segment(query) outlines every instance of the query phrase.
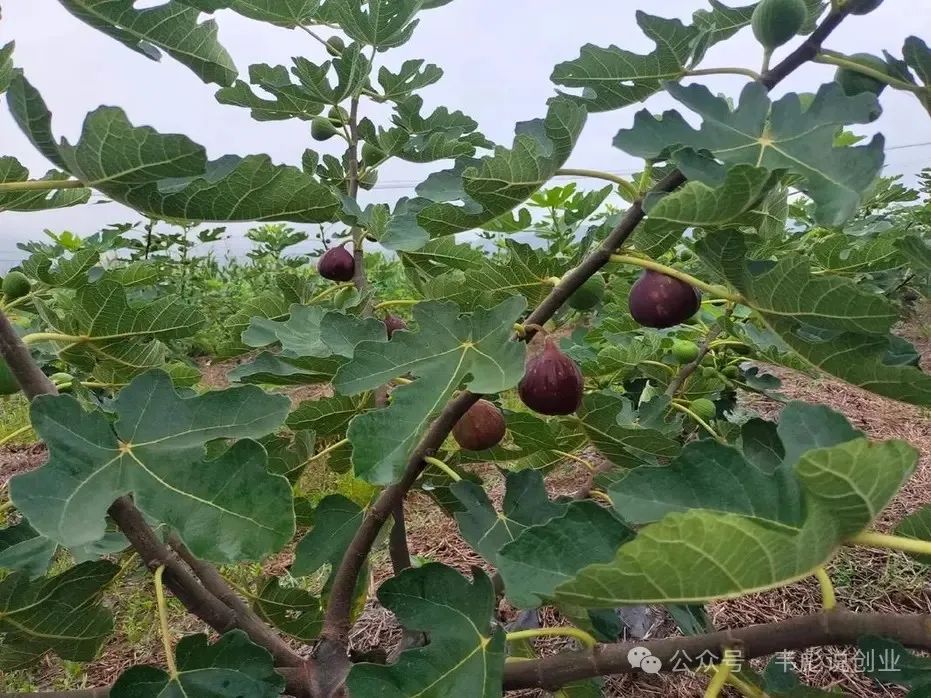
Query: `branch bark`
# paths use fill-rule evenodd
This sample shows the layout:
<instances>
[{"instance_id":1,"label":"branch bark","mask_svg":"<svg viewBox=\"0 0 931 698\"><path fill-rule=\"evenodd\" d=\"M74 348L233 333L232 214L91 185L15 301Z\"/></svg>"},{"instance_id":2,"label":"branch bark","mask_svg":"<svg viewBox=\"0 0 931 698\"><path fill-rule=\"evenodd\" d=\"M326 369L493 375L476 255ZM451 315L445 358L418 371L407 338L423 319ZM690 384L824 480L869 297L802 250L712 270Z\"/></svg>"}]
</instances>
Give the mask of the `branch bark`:
<instances>
[{"instance_id":1,"label":"branch bark","mask_svg":"<svg viewBox=\"0 0 931 698\"><path fill-rule=\"evenodd\" d=\"M768 656L781 651L833 645L854 645L864 635L876 635L895 640L909 647L927 650L931 648L931 615L856 613L838 609L833 611L802 616L775 623L761 624L703 635L669 638L657 640L600 645L593 650L568 652L540 659L506 664L504 672L504 690L535 688L554 690L573 681L591 677L634 672L627 658L628 652L634 647L644 647L662 662L664 671L672 670L674 661L681 659L685 665L694 667L703 662L720 662L727 648L738 649L744 659Z\"/></svg>"},{"instance_id":2,"label":"branch bark","mask_svg":"<svg viewBox=\"0 0 931 698\"><path fill-rule=\"evenodd\" d=\"M446 405L412 453L404 474L399 482L385 489L376 500L357 532L335 574L320 643L315 656L326 669L325 686L335 691L344 679L349 667L347 652L352 592L364 562L384 522L413 485L425 467L423 457L435 454L458 419L481 397L464 390ZM612 254L623 245L645 216L641 200L636 200L604 241L578 266L566 275L522 324L542 326L586 280L608 263ZM825 20L795 51L761 77L764 87L770 89L801 65L816 55L822 43L841 22L847 11L831 12ZM686 181L685 176L677 170L669 174L652 189L651 193L673 191ZM529 326L524 338L529 341L537 331Z\"/></svg>"}]
</instances>

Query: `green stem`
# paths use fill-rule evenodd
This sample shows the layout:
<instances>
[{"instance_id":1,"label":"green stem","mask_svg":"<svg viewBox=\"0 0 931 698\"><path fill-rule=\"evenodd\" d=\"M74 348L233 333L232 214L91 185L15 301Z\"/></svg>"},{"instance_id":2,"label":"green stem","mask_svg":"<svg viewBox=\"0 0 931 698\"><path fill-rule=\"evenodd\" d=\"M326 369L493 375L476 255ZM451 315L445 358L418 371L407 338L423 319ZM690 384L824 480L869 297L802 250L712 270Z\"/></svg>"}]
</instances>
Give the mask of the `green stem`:
<instances>
[{"instance_id":1,"label":"green stem","mask_svg":"<svg viewBox=\"0 0 931 698\"><path fill-rule=\"evenodd\" d=\"M556 171L556 175L575 176L586 177L600 179L614 183L620 187L633 198L637 198L637 191L633 184L621 177L608 172L590 169L568 168L561 168Z\"/></svg>"},{"instance_id":2,"label":"green stem","mask_svg":"<svg viewBox=\"0 0 931 698\"><path fill-rule=\"evenodd\" d=\"M725 662L714 667L715 673L710 682L704 694L704 698L718 698L731 675L732 670L730 664Z\"/></svg>"},{"instance_id":3,"label":"green stem","mask_svg":"<svg viewBox=\"0 0 931 698\"><path fill-rule=\"evenodd\" d=\"M21 338L22 342L27 345L45 341L54 341L70 343L81 343L90 339L85 336L79 336L56 333L44 333L40 332L27 335Z\"/></svg>"},{"instance_id":4,"label":"green stem","mask_svg":"<svg viewBox=\"0 0 931 698\"><path fill-rule=\"evenodd\" d=\"M455 482L459 482L462 478L449 466L443 461L437 458L430 456L426 456L423 460L427 463L436 467L446 474Z\"/></svg>"},{"instance_id":5,"label":"green stem","mask_svg":"<svg viewBox=\"0 0 931 698\"><path fill-rule=\"evenodd\" d=\"M85 188L86 186L81 180L30 180L29 181L13 182L8 182L0 183L0 193L27 191L46 191L62 189Z\"/></svg>"},{"instance_id":6,"label":"green stem","mask_svg":"<svg viewBox=\"0 0 931 698\"><path fill-rule=\"evenodd\" d=\"M328 454L349 443L349 438L344 438L310 457L305 463L305 465L310 463Z\"/></svg>"},{"instance_id":7,"label":"green stem","mask_svg":"<svg viewBox=\"0 0 931 698\"><path fill-rule=\"evenodd\" d=\"M912 92L922 95L928 93L928 88L908 83L892 77L879 70L860 63L843 54L829 51L822 51L813 60L814 62L838 66L870 77L889 85L893 88Z\"/></svg>"},{"instance_id":8,"label":"green stem","mask_svg":"<svg viewBox=\"0 0 931 698\"><path fill-rule=\"evenodd\" d=\"M170 639L167 611L167 607L165 599L162 579L165 568L165 565L161 565L155 570L154 579L159 619L163 644L166 656L166 661L171 679L176 679L178 675Z\"/></svg>"},{"instance_id":9,"label":"green stem","mask_svg":"<svg viewBox=\"0 0 931 698\"><path fill-rule=\"evenodd\" d=\"M697 423L701 426L714 438L719 442L723 444L726 443L722 436L715 431L710 425L686 406L678 402L674 401L670 403L671 407L680 411L688 415Z\"/></svg>"},{"instance_id":10,"label":"green stem","mask_svg":"<svg viewBox=\"0 0 931 698\"><path fill-rule=\"evenodd\" d=\"M763 60L761 69L761 73L766 73L769 71L773 50L771 49L765 49L763 56Z\"/></svg>"},{"instance_id":11,"label":"green stem","mask_svg":"<svg viewBox=\"0 0 931 698\"><path fill-rule=\"evenodd\" d=\"M570 637L576 639L587 648L591 649L596 647L597 641L593 636L581 629L569 626L561 626L557 627L541 628L524 630L507 633L506 640L511 642L523 639L531 639L539 637L548 637L557 636Z\"/></svg>"},{"instance_id":12,"label":"green stem","mask_svg":"<svg viewBox=\"0 0 931 698\"><path fill-rule=\"evenodd\" d=\"M353 286L353 283L341 283L330 286L310 299L307 304L312 304L344 288Z\"/></svg>"},{"instance_id":13,"label":"green stem","mask_svg":"<svg viewBox=\"0 0 931 698\"><path fill-rule=\"evenodd\" d=\"M595 466L587 460L570 452L566 452L558 450L555 450L552 452L567 459L572 460L579 463L583 465L590 470L595 471Z\"/></svg>"},{"instance_id":14,"label":"green stem","mask_svg":"<svg viewBox=\"0 0 931 698\"><path fill-rule=\"evenodd\" d=\"M833 584L824 567L820 567L815 571L815 575L818 580L820 586L822 597L822 606L824 611L830 611L836 608L836 596Z\"/></svg>"},{"instance_id":15,"label":"green stem","mask_svg":"<svg viewBox=\"0 0 931 698\"><path fill-rule=\"evenodd\" d=\"M611 256L611 262L635 265L647 269L655 271L680 280L720 298L733 302L743 302L742 297L730 292L726 287L709 284L688 274L662 264L651 259L617 254Z\"/></svg>"},{"instance_id":16,"label":"green stem","mask_svg":"<svg viewBox=\"0 0 931 698\"><path fill-rule=\"evenodd\" d=\"M423 301L419 299L399 299L397 300L390 300L382 302L374 306L373 310L377 311L389 307L400 306L415 305Z\"/></svg>"},{"instance_id":17,"label":"green stem","mask_svg":"<svg viewBox=\"0 0 931 698\"><path fill-rule=\"evenodd\" d=\"M644 167L638 182L638 197L648 192L651 186L653 171L653 162L650 160L646 160Z\"/></svg>"},{"instance_id":18,"label":"green stem","mask_svg":"<svg viewBox=\"0 0 931 698\"><path fill-rule=\"evenodd\" d=\"M3 445L11 441L15 438L27 432L32 428L32 424L27 424L7 434L0 439L0 445Z\"/></svg>"},{"instance_id":19,"label":"green stem","mask_svg":"<svg viewBox=\"0 0 931 698\"><path fill-rule=\"evenodd\" d=\"M699 76L708 75L727 74L742 75L757 81L761 80L762 76L754 70L737 67L726 66L717 68L694 69L686 71L685 76Z\"/></svg>"},{"instance_id":20,"label":"green stem","mask_svg":"<svg viewBox=\"0 0 931 698\"><path fill-rule=\"evenodd\" d=\"M643 360L638 363L648 365L655 366L663 368L673 374L676 374L676 369L669 365L658 361L650 360Z\"/></svg>"},{"instance_id":21,"label":"green stem","mask_svg":"<svg viewBox=\"0 0 931 698\"><path fill-rule=\"evenodd\" d=\"M883 534L876 532L864 531L846 540L846 544L855 546L890 549L917 554L931 555L931 541L926 541L898 536Z\"/></svg>"}]
</instances>

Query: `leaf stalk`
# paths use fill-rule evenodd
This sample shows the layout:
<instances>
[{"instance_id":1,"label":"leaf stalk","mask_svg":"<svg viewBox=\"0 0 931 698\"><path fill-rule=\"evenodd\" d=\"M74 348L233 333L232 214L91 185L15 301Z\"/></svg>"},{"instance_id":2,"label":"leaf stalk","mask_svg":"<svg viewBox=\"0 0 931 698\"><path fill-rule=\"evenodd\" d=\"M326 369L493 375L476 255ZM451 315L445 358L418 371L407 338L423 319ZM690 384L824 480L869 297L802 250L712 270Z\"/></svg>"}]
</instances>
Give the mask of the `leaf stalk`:
<instances>
[{"instance_id":1,"label":"leaf stalk","mask_svg":"<svg viewBox=\"0 0 931 698\"><path fill-rule=\"evenodd\" d=\"M529 629L507 633L506 640L509 642L525 639L532 639L540 637L569 637L575 639L587 648L592 649L597 646L597 641L592 635L581 629L569 626L552 627Z\"/></svg>"},{"instance_id":2,"label":"leaf stalk","mask_svg":"<svg viewBox=\"0 0 931 698\"><path fill-rule=\"evenodd\" d=\"M165 565L160 565L156 570L154 574L154 581L161 634L166 657L166 662L171 679L175 680L178 675L170 635L167 613L167 607L165 599L162 579L165 568Z\"/></svg>"}]
</instances>

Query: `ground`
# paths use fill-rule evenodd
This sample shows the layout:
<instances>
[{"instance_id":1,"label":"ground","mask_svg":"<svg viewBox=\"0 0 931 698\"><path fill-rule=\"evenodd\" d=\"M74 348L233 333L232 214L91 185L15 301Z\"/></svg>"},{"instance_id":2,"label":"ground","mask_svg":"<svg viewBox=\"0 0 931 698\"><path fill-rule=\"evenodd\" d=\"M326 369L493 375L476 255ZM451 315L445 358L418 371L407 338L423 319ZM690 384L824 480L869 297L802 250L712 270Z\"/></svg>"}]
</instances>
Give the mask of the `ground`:
<instances>
[{"instance_id":1,"label":"ground","mask_svg":"<svg viewBox=\"0 0 931 698\"><path fill-rule=\"evenodd\" d=\"M41 666L29 672L15 672L0 677L0 691L67 689L104 685L130 664L164 662L157 632L150 576L131 558L122 560L124 580L107 600L115 614L117 631L96 661L82 666L48 657ZM931 415L927 410L881 398L839 382L769 367L784 380L781 392L791 398L824 404L845 414L856 427L875 439L900 438L912 443L921 453L919 468L909 483L881 515L876 527L886 531L904 516L931 502ZM828 569L841 604L858 611L931 612L931 592L926 567L898 553L845 548ZM406 504L411 554L444 563L466 572L474 566L490 569L459 537L457 527L424 495L414 493ZM769 622L820 609L820 593L813 578L773 591L710 605L710 614L717 629ZM853 669L853 652L838 649L805 654L792 658L806 682L827 689L834 687L853 697L905 696L904 690L879 687ZM601 695L618 698L701 697L706 681L693 675L672 674L655 677L621 677L608 679ZM350 638L356 650L392 643L401 634L391 614L380 607L372 594ZM43 446L24 443L0 448L0 486L15 473L40 465L46 456ZM922 352L924 370L931 370L931 308L925 306L900 331ZM263 566L245 565L222 570L241 588L249 587L263 572L280 574L290 562L290 551L284 551ZM546 477L552 494L572 494L588 479L578 464L567 463ZM177 636L205 629L175 602L171 609L172 628ZM770 419L777 419L783 403L753 395L743 406ZM663 612L656 609L647 625L645 637L660 637L674 632L674 627ZM383 547L374 553L371 590L390 574L390 563ZM223 386L230 364L204 366L211 385ZM483 467L481 473L493 483L491 497L500 503L502 485L493 468ZM559 651L568 641L546 640L535 643L538 654ZM316 485L341 486L341 479L319 471L310 475ZM560 622L554 611L544 609L539 620L546 625ZM321 395L321 388L311 388L291 397L297 400ZM506 622L516 615L505 603L499 611ZM0 406L7 414L22 408L9 401ZM525 691L524 696L542 695Z\"/></svg>"}]
</instances>

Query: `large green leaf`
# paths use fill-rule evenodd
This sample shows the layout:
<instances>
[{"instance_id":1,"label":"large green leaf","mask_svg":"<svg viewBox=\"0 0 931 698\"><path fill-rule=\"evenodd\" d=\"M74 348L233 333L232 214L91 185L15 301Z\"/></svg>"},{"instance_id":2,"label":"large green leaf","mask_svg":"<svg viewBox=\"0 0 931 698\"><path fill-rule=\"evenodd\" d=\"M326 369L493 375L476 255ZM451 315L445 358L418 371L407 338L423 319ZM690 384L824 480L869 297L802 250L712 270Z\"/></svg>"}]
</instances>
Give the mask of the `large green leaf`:
<instances>
[{"instance_id":1,"label":"large green leaf","mask_svg":"<svg viewBox=\"0 0 931 698\"><path fill-rule=\"evenodd\" d=\"M14 65L12 57L15 42L11 41L0 48L0 95L8 89L14 72Z\"/></svg>"},{"instance_id":2,"label":"large green leaf","mask_svg":"<svg viewBox=\"0 0 931 698\"><path fill-rule=\"evenodd\" d=\"M51 286L70 288L78 288L88 283L88 272L99 262L99 253L93 249L83 249L76 252L69 258L62 257L55 260L42 253L35 253L20 264L21 270L28 276Z\"/></svg>"},{"instance_id":3,"label":"large green leaf","mask_svg":"<svg viewBox=\"0 0 931 698\"><path fill-rule=\"evenodd\" d=\"M117 420L112 424L100 409L87 413L72 396L42 396L33 401L31 417L35 430L49 447L49 462L35 471L14 476L10 484L11 498L36 530L66 547L89 543L103 536L106 510L117 497L132 492L137 506L151 518L175 528L193 553L201 558L222 562L243 559L258 559L281 548L293 536L294 524L290 486L285 478L266 471L266 451L252 439L270 433L284 421L290 401L284 396L267 394L251 386L207 393L196 397L180 398L165 372L152 371L139 376L119 393L112 406ZM205 444L219 438L241 439L213 459L205 459Z\"/></svg>"},{"instance_id":4,"label":"large green leaf","mask_svg":"<svg viewBox=\"0 0 931 698\"><path fill-rule=\"evenodd\" d=\"M907 698L927 698L931 693L931 661L926 657L915 654L898 642L871 635L861 637L858 646L863 658L863 671L877 682L884 684L896 684L906 686L913 689L907 694Z\"/></svg>"},{"instance_id":5,"label":"large green leaf","mask_svg":"<svg viewBox=\"0 0 931 698\"><path fill-rule=\"evenodd\" d=\"M686 26L676 19L666 19L637 11L636 18L638 25L657 47L652 53L644 55L636 54L613 45L605 48L588 44L582 47L579 58L555 66L551 79L558 85L575 88L583 88L582 95L573 98L584 104L589 112L612 110L642 101L662 88L664 81L680 79L685 73L685 66L692 51L692 43L699 34L694 26Z\"/></svg>"},{"instance_id":6,"label":"large green leaf","mask_svg":"<svg viewBox=\"0 0 931 698\"><path fill-rule=\"evenodd\" d=\"M330 436L344 433L351 419L358 414L363 413L372 407L374 400L370 397L363 399L339 395L312 400L305 400L296 408L292 411L287 420L287 427L296 430L312 430L322 437Z\"/></svg>"},{"instance_id":7,"label":"large green leaf","mask_svg":"<svg viewBox=\"0 0 931 698\"><path fill-rule=\"evenodd\" d=\"M807 258L797 254L784 255L774 266L771 262L756 262L749 259L745 237L733 231L722 231L708 235L696 244L696 251L708 265L714 268L732 285L740 291L746 302L783 341L807 363L850 383L891 398L924 405L931 404L931 377L912 365L897 365L893 359L893 341L889 332L898 315L891 303L880 295L863 290L851 280L837 276L812 274Z\"/></svg>"},{"instance_id":8,"label":"large green leaf","mask_svg":"<svg viewBox=\"0 0 931 698\"><path fill-rule=\"evenodd\" d=\"M255 597L253 603L254 610L267 622L291 636L305 642L310 642L317 638L323 625L324 610L320 598L301 588L281 586L278 578L273 578L266 583Z\"/></svg>"},{"instance_id":9,"label":"large green leaf","mask_svg":"<svg viewBox=\"0 0 931 698\"><path fill-rule=\"evenodd\" d=\"M641 529L634 540L620 547L614 560L606 564L588 566L574 579L557 587L557 599L580 606L597 608L640 603L696 603L718 598L728 598L783 585L807 576L830 559L837 547L847 538L865 529L915 469L916 451L901 440L872 443L861 437L826 447L813 447L801 454L794 468L804 500L804 519L796 525L708 509L694 509L666 514L662 519ZM843 438L838 432L829 438Z\"/></svg>"},{"instance_id":10,"label":"large green leaf","mask_svg":"<svg viewBox=\"0 0 931 698\"><path fill-rule=\"evenodd\" d=\"M323 222L333 219L340 202L328 188L296 167L273 164L267 155L225 156L208 162L205 149L185 136L160 134L151 127L134 127L120 108L100 107L86 117L80 138L74 145L64 140L56 147L51 136L51 115L38 93L22 76L15 76L8 95L10 107L16 121L39 150L72 175L111 198L154 217L191 220L242 221L285 220L299 222Z\"/></svg>"},{"instance_id":11,"label":"large green leaf","mask_svg":"<svg viewBox=\"0 0 931 698\"><path fill-rule=\"evenodd\" d=\"M666 156L679 147L708 151L729 165L746 164L770 170L786 170L800 177L799 186L815 201L817 221L826 225L841 225L856 212L863 193L879 173L883 162L883 136L877 135L865 146L834 147L834 135L839 127L849 124L873 122L881 111L875 96L868 92L848 97L836 83L822 85L810 106L804 109L798 95L791 93L772 103L761 83L752 81L743 90L735 110L724 97L716 96L705 86L698 84L683 86L671 84L666 88L671 95L703 118L702 127L695 129L676 111L665 112L660 119L643 110L636 114L633 128L619 131L614 140L615 146L635 156L652 159Z\"/></svg>"},{"instance_id":12,"label":"large green leaf","mask_svg":"<svg viewBox=\"0 0 931 698\"><path fill-rule=\"evenodd\" d=\"M46 573L58 548L58 544L39 533L24 519L19 523L0 530L0 569L5 569L22 572L33 579ZM106 533L100 540L70 549L70 553L77 563L96 560L105 555L121 551L128 546L128 542L122 534L116 531Z\"/></svg>"},{"instance_id":13,"label":"large green leaf","mask_svg":"<svg viewBox=\"0 0 931 698\"><path fill-rule=\"evenodd\" d=\"M496 564L499 550L506 544L514 540L528 527L543 523L564 513L566 505L550 501L541 474L535 470L510 471L506 475L506 488L502 511L498 513L482 486L464 479L450 486L451 492L461 504L461 508L455 515L462 536L476 551L492 564Z\"/></svg>"},{"instance_id":14,"label":"large green leaf","mask_svg":"<svg viewBox=\"0 0 931 698\"><path fill-rule=\"evenodd\" d=\"M197 696L221 698L239 696L253 698L276 698L284 689L286 679L275 671L273 659L266 649L252 643L242 630L231 630L222 635L215 643L210 644L207 636L202 634L186 636L180 640L175 650L177 674L172 676L162 668L142 665L131 667L120 675L110 691L111 698L181 698Z\"/></svg>"},{"instance_id":15,"label":"large green leaf","mask_svg":"<svg viewBox=\"0 0 931 698\"><path fill-rule=\"evenodd\" d=\"M352 360L340 368L334 381L335 390L347 396L374 389L408 373L416 378L411 384L400 386L392 392L390 406L354 417L347 433L353 447L353 464L356 475L375 484L389 484L401 475L411 452L432 418L463 383L471 392L493 394L515 386L523 375L525 346L512 340L513 325L526 307L525 298L514 296L493 308L462 316L454 303L426 302L414 306L413 314L419 331L395 333L388 343L367 341L357 345Z\"/></svg>"},{"instance_id":16,"label":"large green leaf","mask_svg":"<svg viewBox=\"0 0 931 698\"><path fill-rule=\"evenodd\" d=\"M58 0L69 12L94 28L108 35L148 58L156 60L160 58L160 49L195 72L204 82L228 85L235 79L237 71L232 59L217 39L217 24L211 20L198 23L199 12L181 3L170 0L154 7L135 9L133 0Z\"/></svg>"},{"instance_id":17,"label":"large green leaf","mask_svg":"<svg viewBox=\"0 0 931 698\"><path fill-rule=\"evenodd\" d=\"M399 46L409 40L419 21L413 18L424 4L424 0L351 0L327 0L327 12L351 38L374 47L380 51Z\"/></svg>"},{"instance_id":18,"label":"large green leaf","mask_svg":"<svg viewBox=\"0 0 931 698\"><path fill-rule=\"evenodd\" d=\"M425 63L423 59L405 60L397 73L393 73L385 66L380 67L378 73L378 82L382 89L380 94L385 100L398 101L406 98L415 90L420 89L436 82L442 77L443 73L441 68L433 64Z\"/></svg>"},{"instance_id":19,"label":"large green leaf","mask_svg":"<svg viewBox=\"0 0 931 698\"><path fill-rule=\"evenodd\" d=\"M360 44L353 43L345 47L339 58L317 65L302 57L293 57L294 67L290 70L298 80L297 84L293 83L287 69L283 66L271 66L259 63L249 67L250 83L273 96L271 100L256 94L245 82L237 80L234 86L223 88L215 95L220 103L250 108L253 118L262 121L296 118L308 120L319 114L328 105L336 105L356 93L368 76L370 67L367 59L362 55ZM337 77L336 85L331 85L329 77L331 64Z\"/></svg>"},{"instance_id":20,"label":"large green leaf","mask_svg":"<svg viewBox=\"0 0 931 698\"><path fill-rule=\"evenodd\" d=\"M635 535L608 510L591 501L572 502L561 515L517 533L513 540L499 550L496 560L496 565L503 579L508 599L518 608L535 608L552 599L558 585L573 578L581 569L595 563L606 563L613 559L618 547Z\"/></svg>"},{"instance_id":21,"label":"large green leaf","mask_svg":"<svg viewBox=\"0 0 931 698\"><path fill-rule=\"evenodd\" d=\"M321 0L175 0L181 4L187 5L206 12L214 12L220 9L230 9L247 17L285 27L294 27L312 23L315 15L321 4Z\"/></svg>"},{"instance_id":22,"label":"large green leaf","mask_svg":"<svg viewBox=\"0 0 931 698\"><path fill-rule=\"evenodd\" d=\"M25 573L14 573L0 582L0 631L3 635L3 641L0 645L0 669L9 671L29 665L50 650L62 658L75 661L90 661L113 631L112 614L98 603L102 591L116 575L120 568L108 562L85 562L55 576L39 578L31 582Z\"/></svg>"},{"instance_id":23,"label":"large green leaf","mask_svg":"<svg viewBox=\"0 0 931 698\"><path fill-rule=\"evenodd\" d=\"M492 622L495 606L495 595L491 581L481 570L474 569L472 583L453 569L437 564L430 564L418 569L409 569L384 583L377 593L381 604L393 613L407 630L427 632L429 639L427 646L402 652L397 662L391 665L354 663L347 680L348 691L356 698L389 698L467 696L471 698L494 698L501 695L505 648L504 631Z\"/></svg>"},{"instance_id":24,"label":"large green leaf","mask_svg":"<svg viewBox=\"0 0 931 698\"><path fill-rule=\"evenodd\" d=\"M266 352L261 352L253 361L244 363L232 370L229 374L231 380L243 383L279 385L302 385L330 383L344 359L338 357L320 358L316 357L302 358L294 358L284 357Z\"/></svg>"},{"instance_id":25,"label":"large green leaf","mask_svg":"<svg viewBox=\"0 0 931 698\"><path fill-rule=\"evenodd\" d=\"M299 358L313 357L318 358L340 357L351 358L357 344L364 341L379 343L387 340L385 324L374 318L362 318L328 310L320 306L295 305L291 305L289 319L282 321L254 317L249 327L242 335L243 342L252 347L262 347L279 342L284 357Z\"/></svg>"},{"instance_id":26,"label":"large green leaf","mask_svg":"<svg viewBox=\"0 0 931 698\"><path fill-rule=\"evenodd\" d=\"M0 194L0 213L7 211L26 212L69 207L87 202L90 196L90 189L81 187L77 188L42 191L33 191L13 192ZM30 179L28 169L21 165L16 158L5 156L0 158L0 183L24 182ZM68 175L55 170L51 170L42 177L40 181L55 181L69 179Z\"/></svg>"},{"instance_id":27,"label":"large green leaf","mask_svg":"<svg viewBox=\"0 0 931 698\"><path fill-rule=\"evenodd\" d=\"M631 468L644 464L657 463L659 459L671 458L678 453L680 445L675 439L659 430L642 425L638 422L629 402L618 394L607 391L588 393L583 399L582 405L577 413L587 436L602 455L616 465Z\"/></svg>"},{"instance_id":28,"label":"large green leaf","mask_svg":"<svg viewBox=\"0 0 931 698\"><path fill-rule=\"evenodd\" d=\"M331 565L334 569L340 562L364 517L364 511L360 506L342 495L335 494L324 497L314 511L312 528L299 543L295 551L295 560L291 570L294 575L300 576L312 574L325 564Z\"/></svg>"},{"instance_id":29,"label":"large green leaf","mask_svg":"<svg viewBox=\"0 0 931 698\"><path fill-rule=\"evenodd\" d=\"M462 172L457 194L446 201L461 201L462 205L447 203L435 203L425 207L417 216L418 223L433 236L450 235L478 227L512 209L525 200L549 180L567 159L585 123L585 109L567 98L556 98L551 100L546 118L518 124L512 149L497 147L493 155L481 159L477 166L466 167Z\"/></svg>"}]
</instances>

